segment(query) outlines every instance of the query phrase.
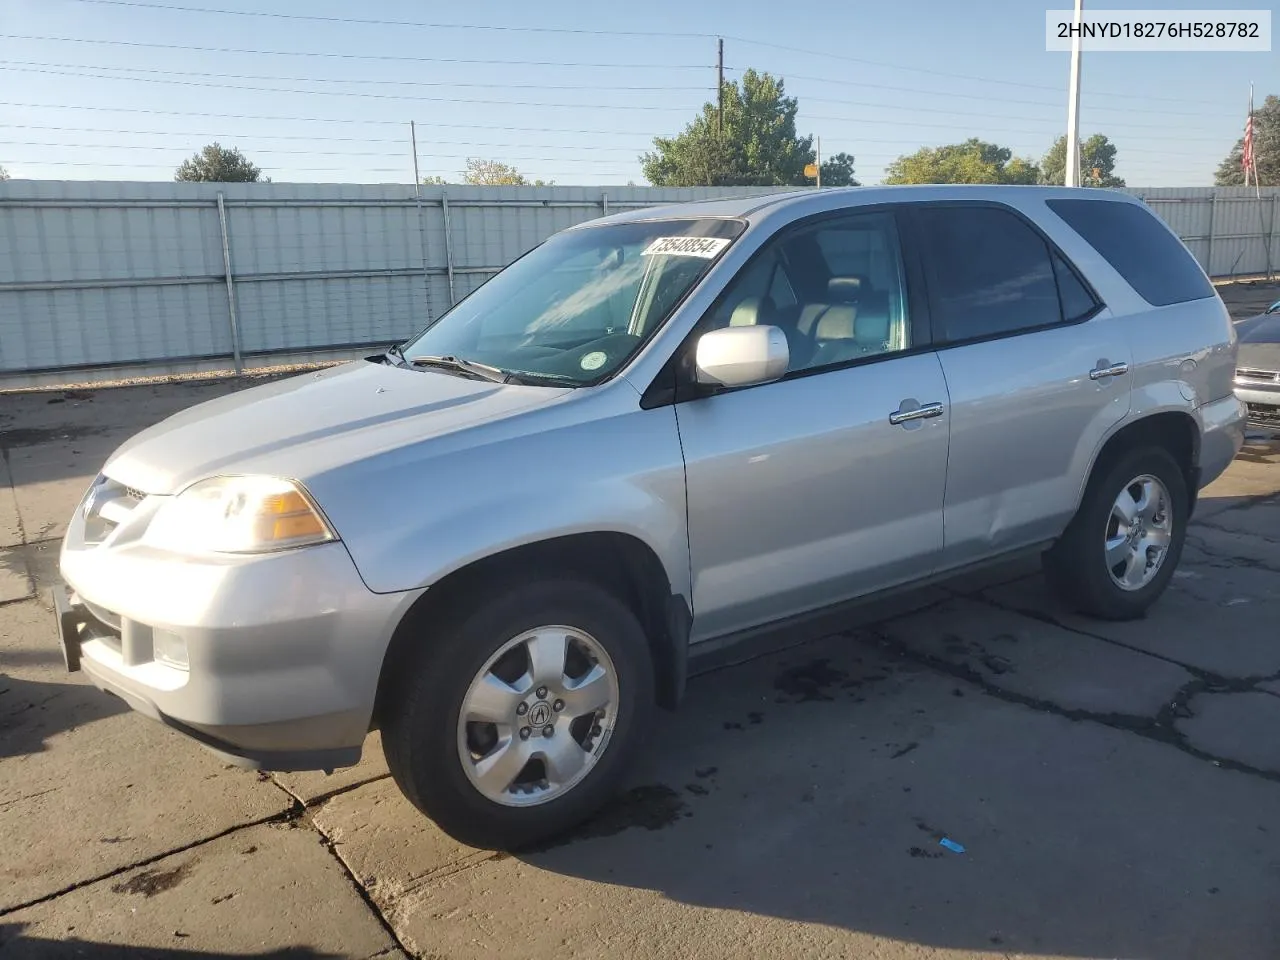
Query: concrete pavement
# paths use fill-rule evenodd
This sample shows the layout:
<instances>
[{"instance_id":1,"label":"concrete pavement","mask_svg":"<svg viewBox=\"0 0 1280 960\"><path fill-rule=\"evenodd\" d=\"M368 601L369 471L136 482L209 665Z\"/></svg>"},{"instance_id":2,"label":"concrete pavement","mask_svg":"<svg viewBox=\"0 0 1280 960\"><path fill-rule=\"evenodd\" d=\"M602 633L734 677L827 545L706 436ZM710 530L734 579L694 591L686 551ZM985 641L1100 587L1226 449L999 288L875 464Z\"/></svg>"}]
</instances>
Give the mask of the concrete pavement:
<instances>
[{"instance_id":1,"label":"concrete pavement","mask_svg":"<svg viewBox=\"0 0 1280 960\"><path fill-rule=\"evenodd\" d=\"M110 448L143 425L241 384L199 384L0 396L0 849L0 958L449 957L989 957L1275 958L1280 955L1280 630L1280 443L1255 443L1206 494L1172 589L1143 622L1100 625L1057 608L1034 569L1015 565L909 596L888 618L843 622L815 641L779 635L765 654L694 677L683 709L659 717L629 791L592 823L540 852L509 856L462 847L440 833L399 797L372 736L361 766L336 773L265 776L228 767L180 736L130 712L63 670L45 597L65 520Z\"/></svg>"}]
</instances>

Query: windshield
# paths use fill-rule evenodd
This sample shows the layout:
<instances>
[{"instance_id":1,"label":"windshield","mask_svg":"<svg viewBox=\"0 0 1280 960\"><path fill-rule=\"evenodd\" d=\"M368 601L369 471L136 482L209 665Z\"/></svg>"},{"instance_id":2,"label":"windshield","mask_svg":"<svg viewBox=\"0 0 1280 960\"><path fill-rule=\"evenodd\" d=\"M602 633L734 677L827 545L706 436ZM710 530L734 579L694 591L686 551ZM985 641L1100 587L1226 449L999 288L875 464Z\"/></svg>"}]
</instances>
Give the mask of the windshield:
<instances>
[{"instance_id":1,"label":"windshield","mask_svg":"<svg viewBox=\"0 0 1280 960\"><path fill-rule=\"evenodd\" d=\"M402 348L405 358L435 372L459 367L423 363L428 358L450 358L496 368L516 382L551 383L579 386L600 381L625 364L745 227L740 221L689 219L610 224L565 232L554 236L492 278Z\"/></svg>"}]
</instances>

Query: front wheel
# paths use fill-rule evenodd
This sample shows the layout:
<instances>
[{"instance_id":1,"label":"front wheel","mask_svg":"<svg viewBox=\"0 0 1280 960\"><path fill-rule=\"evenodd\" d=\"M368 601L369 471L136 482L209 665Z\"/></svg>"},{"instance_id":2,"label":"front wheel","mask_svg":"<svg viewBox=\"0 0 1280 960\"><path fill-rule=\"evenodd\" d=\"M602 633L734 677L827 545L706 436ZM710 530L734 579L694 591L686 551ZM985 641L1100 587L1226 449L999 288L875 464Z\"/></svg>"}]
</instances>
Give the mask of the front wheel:
<instances>
[{"instance_id":1,"label":"front wheel","mask_svg":"<svg viewBox=\"0 0 1280 960\"><path fill-rule=\"evenodd\" d=\"M562 832L592 814L616 788L639 744L653 708L653 673L646 638L633 613L609 593L590 583L565 580L522 585L441 623L422 625L432 632L405 660L384 719L384 747L392 774L406 797L456 839L473 846L515 850Z\"/></svg>"},{"instance_id":2,"label":"front wheel","mask_svg":"<svg viewBox=\"0 0 1280 960\"><path fill-rule=\"evenodd\" d=\"M1140 448L1122 456L1091 480L1078 511L1062 538L1045 555L1045 572L1051 586L1065 601L1079 611L1102 619L1123 620L1140 618L1165 590L1179 561L1184 543L1189 511L1189 499L1184 472L1168 452L1159 448Z\"/></svg>"}]
</instances>

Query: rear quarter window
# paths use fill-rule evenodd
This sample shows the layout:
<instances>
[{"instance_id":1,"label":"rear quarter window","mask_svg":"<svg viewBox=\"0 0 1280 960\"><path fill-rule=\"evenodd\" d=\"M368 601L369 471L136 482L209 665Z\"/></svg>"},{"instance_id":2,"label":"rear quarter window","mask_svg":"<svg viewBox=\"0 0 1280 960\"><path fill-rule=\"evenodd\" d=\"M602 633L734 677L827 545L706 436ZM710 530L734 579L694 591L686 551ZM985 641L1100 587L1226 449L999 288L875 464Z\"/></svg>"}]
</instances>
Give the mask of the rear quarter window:
<instances>
[{"instance_id":1,"label":"rear quarter window","mask_svg":"<svg viewBox=\"0 0 1280 960\"><path fill-rule=\"evenodd\" d=\"M1188 250L1146 207L1126 202L1086 199L1058 199L1046 201L1048 207L1085 239L1129 284L1141 297L1154 307L1211 297L1215 294L1212 285Z\"/></svg>"}]
</instances>

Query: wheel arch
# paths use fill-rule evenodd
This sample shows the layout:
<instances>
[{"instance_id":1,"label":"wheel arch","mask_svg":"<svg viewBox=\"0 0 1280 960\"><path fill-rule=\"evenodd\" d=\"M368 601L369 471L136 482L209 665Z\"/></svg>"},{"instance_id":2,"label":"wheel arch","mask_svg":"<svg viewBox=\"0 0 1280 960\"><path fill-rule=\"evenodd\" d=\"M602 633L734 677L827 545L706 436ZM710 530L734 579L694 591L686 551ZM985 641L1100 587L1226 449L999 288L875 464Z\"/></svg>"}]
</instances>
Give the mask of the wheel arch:
<instances>
[{"instance_id":1,"label":"wheel arch","mask_svg":"<svg viewBox=\"0 0 1280 960\"><path fill-rule=\"evenodd\" d=\"M636 614L650 646L657 689L658 704L673 709L683 697L687 676L688 642L692 614L686 597L675 592L658 554L638 536L619 532L594 532L565 535L522 544L476 560L454 570L428 588L407 610L393 634L381 666L372 724L379 727L385 697L398 664L410 649L430 640L429 625L446 618L488 591L533 576L570 576L589 581L610 591Z\"/></svg>"},{"instance_id":2,"label":"wheel arch","mask_svg":"<svg viewBox=\"0 0 1280 960\"><path fill-rule=\"evenodd\" d=\"M1199 425L1192 414L1185 410L1166 410L1148 414L1125 424L1107 438L1096 453L1077 496L1077 510L1090 482L1126 452L1141 446L1157 446L1168 451L1182 468L1189 496L1189 510L1193 512L1199 487L1200 435Z\"/></svg>"}]
</instances>

